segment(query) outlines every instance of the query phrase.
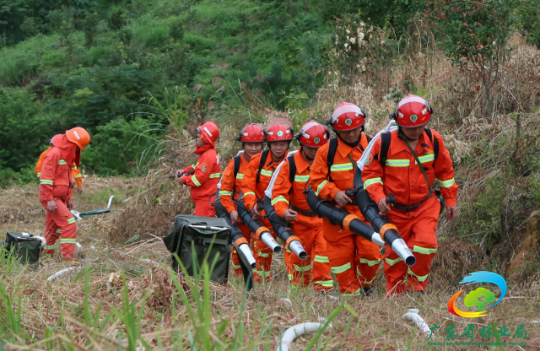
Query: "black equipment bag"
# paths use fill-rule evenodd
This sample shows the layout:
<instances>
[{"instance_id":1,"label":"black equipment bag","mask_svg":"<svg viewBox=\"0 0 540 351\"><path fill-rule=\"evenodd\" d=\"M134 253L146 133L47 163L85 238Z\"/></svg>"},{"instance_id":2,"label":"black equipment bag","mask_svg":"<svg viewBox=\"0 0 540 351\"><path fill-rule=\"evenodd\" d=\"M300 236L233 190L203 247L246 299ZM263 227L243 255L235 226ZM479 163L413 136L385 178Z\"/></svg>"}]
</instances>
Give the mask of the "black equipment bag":
<instances>
[{"instance_id":1,"label":"black equipment bag","mask_svg":"<svg viewBox=\"0 0 540 351\"><path fill-rule=\"evenodd\" d=\"M162 239L172 255L172 266L175 271L180 269L180 266L174 255L176 254L190 276L198 275L204 262L207 262L209 269L215 263L210 279L220 283L228 280L228 272L231 250L231 229L224 219L220 218L206 217L186 215L177 215L172 232Z\"/></svg>"},{"instance_id":2,"label":"black equipment bag","mask_svg":"<svg viewBox=\"0 0 540 351\"><path fill-rule=\"evenodd\" d=\"M17 258L20 263L32 265L37 263L39 261L43 247L43 241L30 234L25 233L7 232L7 237L4 243L5 255L8 256L10 252Z\"/></svg>"}]
</instances>

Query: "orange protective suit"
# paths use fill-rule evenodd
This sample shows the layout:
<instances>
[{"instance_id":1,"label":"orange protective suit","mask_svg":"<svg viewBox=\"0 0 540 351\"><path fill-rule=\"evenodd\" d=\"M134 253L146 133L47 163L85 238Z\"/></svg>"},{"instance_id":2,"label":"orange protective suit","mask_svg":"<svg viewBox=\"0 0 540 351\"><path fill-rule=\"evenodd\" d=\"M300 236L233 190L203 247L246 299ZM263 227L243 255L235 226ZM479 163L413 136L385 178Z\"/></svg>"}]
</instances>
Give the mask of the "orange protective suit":
<instances>
[{"instance_id":1,"label":"orange protective suit","mask_svg":"<svg viewBox=\"0 0 540 351\"><path fill-rule=\"evenodd\" d=\"M272 153L268 149L268 155L265 163L261 170L260 176L260 180L257 184L257 176L261 157L265 151L253 156L246 169L243 180L242 188L244 203L250 211L259 199L264 197L264 193L276 168L278 167L280 162L273 162L272 157ZM264 277L268 282L272 279L270 271L272 259L272 250L262 241L253 238L253 251L256 262L256 268L254 274L255 283L261 281ZM273 232L271 224L267 219L262 218L258 218L264 226L270 230L275 239L276 235ZM264 211L260 209L259 213L264 216ZM287 151L285 157L289 153Z\"/></svg>"},{"instance_id":2,"label":"orange protective suit","mask_svg":"<svg viewBox=\"0 0 540 351\"><path fill-rule=\"evenodd\" d=\"M59 135L53 139L52 147L43 159L40 178L39 195L39 199L46 211L46 226L44 234L47 242L43 253L51 255L54 253L54 246L60 236L60 246L62 258L66 260L72 260L76 242L77 230L77 225L75 219L67 207L66 203L71 200L72 176L72 164L78 165L80 158L80 152L75 144L69 141L65 135ZM57 208L55 212L51 212L47 210L47 201L53 200L56 202Z\"/></svg>"},{"instance_id":3,"label":"orange protective suit","mask_svg":"<svg viewBox=\"0 0 540 351\"><path fill-rule=\"evenodd\" d=\"M293 155L297 172L294 177L294 182L290 182L290 171L289 162L287 158L276 172L277 173L272 190L272 204L277 214L282 217L285 211L290 207L298 213L297 219L290 224L293 231L301 241L308 256L307 260L302 260L287 249L285 255L289 279L293 285L305 287L312 281L315 290L329 291L333 286L333 281L330 275L330 265L327 253L327 246L323 234L323 221L311 211L303 193L311 171L311 166L303 157L300 150Z\"/></svg>"},{"instance_id":4,"label":"orange protective suit","mask_svg":"<svg viewBox=\"0 0 540 351\"><path fill-rule=\"evenodd\" d=\"M438 247L436 233L436 229L441 205L435 195L424 201L416 210L409 212L403 212L392 207L387 216L396 227L407 244L412 250L417 259L416 264L409 268L390 247L386 246L384 258L384 271L386 278L387 294L403 294L407 289L419 291L426 290L431 263ZM406 206L410 206L420 202L429 194L430 190L421 170L405 142L399 139L397 131L392 131L385 169L381 165L380 160L381 139L377 140L373 146L370 156L364 168L362 176L365 188L377 204L390 193L396 197L396 203ZM433 137L437 138L439 146L439 155L435 162L433 142L424 132L414 150L425 171L431 186L438 177L441 187L441 192L445 199L447 206L456 206L458 187L454 179L454 172L450 155L439 133L432 131Z\"/></svg>"},{"instance_id":5,"label":"orange protective suit","mask_svg":"<svg viewBox=\"0 0 540 351\"><path fill-rule=\"evenodd\" d=\"M186 167L183 171L185 175L182 178L183 183L191 187L191 201L195 203L195 216L215 217L215 208L211 205L214 201L214 197L217 190L217 186L220 176L220 161L216 149L209 144L207 144L202 147L197 147L195 152L199 157L198 162L194 165Z\"/></svg>"},{"instance_id":6,"label":"orange protective suit","mask_svg":"<svg viewBox=\"0 0 540 351\"><path fill-rule=\"evenodd\" d=\"M221 180L221 186L218 193L222 204L229 213L237 209L232 197L234 193L240 191L242 187L244 175L247 167L249 163L246 159L243 154L238 156L240 159L240 166L236 178L234 174L234 160L229 161L226 168L223 173ZM239 258L234 247L232 249L232 262L235 274L235 275L239 277L243 275L240 264ZM251 232L247 226L241 223L236 224L249 243L251 242ZM239 195L238 192L234 196L234 200L238 199Z\"/></svg>"},{"instance_id":7,"label":"orange protective suit","mask_svg":"<svg viewBox=\"0 0 540 351\"><path fill-rule=\"evenodd\" d=\"M327 243L327 252L329 259L332 273L336 276L340 289L340 293L345 296L358 296L362 293L361 289L370 287L376 275L381 260L381 256L378 245L367 240L350 231L342 230L340 226L332 225L329 220L323 218L323 233ZM333 164L329 171L327 161L330 142L320 148L312 165L309 184L317 196L324 200L333 201L338 191L344 191L349 188L354 188L353 179L356 164L351 163L350 156L355 163L360 158L365 148L368 144L367 138L362 132L360 144L354 148L352 148L338 139L338 144ZM347 212L357 215L359 219L366 221L357 206L353 204L347 204L344 208ZM331 174L332 181L328 178Z\"/></svg>"},{"instance_id":8,"label":"orange protective suit","mask_svg":"<svg viewBox=\"0 0 540 351\"><path fill-rule=\"evenodd\" d=\"M79 168L76 164L72 164L72 170L71 174L72 176L76 181L78 187L82 189L82 175ZM42 164L44 159L47 154L52 148L52 146L48 147L44 152L42 152L38 160L35 170L36 176L39 178L41 174Z\"/></svg>"}]
</instances>

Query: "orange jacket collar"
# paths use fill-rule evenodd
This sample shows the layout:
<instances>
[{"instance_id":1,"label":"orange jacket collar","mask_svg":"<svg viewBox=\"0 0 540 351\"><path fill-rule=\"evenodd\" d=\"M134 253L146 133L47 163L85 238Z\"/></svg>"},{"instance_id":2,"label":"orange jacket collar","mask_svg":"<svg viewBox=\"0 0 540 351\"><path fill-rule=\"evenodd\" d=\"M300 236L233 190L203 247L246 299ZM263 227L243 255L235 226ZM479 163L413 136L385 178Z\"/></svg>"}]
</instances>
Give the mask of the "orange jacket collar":
<instances>
[{"instance_id":1,"label":"orange jacket collar","mask_svg":"<svg viewBox=\"0 0 540 351\"><path fill-rule=\"evenodd\" d=\"M64 160L70 165L75 161L77 165L81 155L77 155L77 145L68 140L65 134L61 134L63 135L58 135L54 137L52 141L52 145L57 148L60 152Z\"/></svg>"},{"instance_id":2,"label":"orange jacket collar","mask_svg":"<svg viewBox=\"0 0 540 351\"><path fill-rule=\"evenodd\" d=\"M345 158L352 152L353 148L349 146L343 142L338 138L338 145L337 149L341 156ZM355 147L360 147L358 146L363 145L365 149L365 147L368 143L367 142L367 138L363 132L362 131L360 139L360 143Z\"/></svg>"},{"instance_id":3,"label":"orange jacket collar","mask_svg":"<svg viewBox=\"0 0 540 351\"><path fill-rule=\"evenodd\" d=\"M310 165L305 159L301 153L302 148L300 148L300 149L294 156L295 158L296 172L299 173L299 174L304 172Z\"/></svg>"}]
</instances>

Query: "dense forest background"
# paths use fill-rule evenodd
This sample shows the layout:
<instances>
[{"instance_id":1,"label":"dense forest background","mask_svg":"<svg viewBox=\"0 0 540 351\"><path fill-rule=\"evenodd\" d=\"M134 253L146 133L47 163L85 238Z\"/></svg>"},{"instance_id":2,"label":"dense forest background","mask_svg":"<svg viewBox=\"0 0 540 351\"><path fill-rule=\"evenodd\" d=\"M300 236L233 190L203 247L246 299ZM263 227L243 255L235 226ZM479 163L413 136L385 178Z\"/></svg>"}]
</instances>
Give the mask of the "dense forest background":
<instances>
[{"instance_id":1,"label":"dense forest background","mask_svg":"<svg viewBox=\"0 0 540 351\"><path fill-rule=\"evenodd\" d=\"M93 142L83 156L84 171L105 175L131 174L145 169L145 157L157 153L172 121L178 128L210 114L228 124L237 125L261 115L246 113L246 106L261 105L278 110L290 110L310 106L332 72L338 71L346 82L359 72L371 74L370 85L381 87L395 99L402 95L402 86L390 86L390 66L398 65L415 34L414 28L429 26L441 45L453 40L455 47L448 57L463 58L461 46L468 45L463 36L464 11L477 12L472 5L449 1L402 0L298 0L154 0L94 0L3 0L0 9L0 185L32 181L34 163L53 135L77 125L89 128ZM496 2L482 1L490 10L473 20L490 35L502 28L503 42L509 37L511 28L521 32L535 45L540 41L540 1L501 0ZM371 32L370 46L363 46L349 38L350 30L368 25ZM445 28L437 18L441 13L456 14L455 18L448 17ZM405 87L409 89L412 81L405 81Z\"/></svg>"}]
</instances>

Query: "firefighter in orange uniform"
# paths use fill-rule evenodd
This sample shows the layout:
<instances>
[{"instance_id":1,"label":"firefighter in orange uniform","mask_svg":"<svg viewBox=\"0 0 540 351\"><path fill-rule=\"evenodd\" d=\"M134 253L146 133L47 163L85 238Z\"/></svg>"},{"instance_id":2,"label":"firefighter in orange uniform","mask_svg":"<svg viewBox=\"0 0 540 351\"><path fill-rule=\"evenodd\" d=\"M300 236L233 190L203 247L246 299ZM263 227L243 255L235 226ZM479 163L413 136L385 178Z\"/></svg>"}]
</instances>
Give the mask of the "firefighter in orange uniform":
<instances>
[{"instance_id":1,"label":"firefighter in orange uniform","mask_svg":"<svg viewBox=\"0 0 540 351\"><path fill-rule=\"evenodd\" d=\"M253 156L245 172L242 186L243 198L246 207L252 211L255 217L265 214L258 200L264 199L264 193L269 183L274 171L287 155L289 146L293 138L293 131L289 121L283 120L280 122L271 122L265 133L269 148L257 155ZM254 278L255 282L260 282L264 277L268 282L272 278L270 272L272 257L272 250L265 244L261 241L254 238L253 243L254 258L257 264L254 274ZM266 218L259 218L262 224L268 228L272 228L271 224ZM272 230L272 236L276 237Z\"/></svg>"},{"instance_id":2,"label":"firefighter in orange uniform","mask_svg":"<svg viewBox=\"0 0 540 351\"><path fill-rule=\"evenodd\" d=\"M82 174L80 173L80 169L78 165L74 164L72 166L72 177L74 178L77 185L77 191L80 195L82 192ZM37 177L39 178L41 174L42 164L44 159L47 154L52 148L52 139L51 138L51 143L50 141L51 146L48 148L43 152L41 154L38 160L35 171Z\"/></svg>"},{"instance_id":3,"label":"firefighter in orange uniform","mask_svg":"<svg viewBox=\"0 0 540 351\"><path fill-rule=\"evenodd\" d=\"M263 125L257 124L249 124L243 128L236 140L242 142L243 147L243 151L229 162L222 175L220 188L218 193L221 203L230 215L232 224L237 225L240 230L248 242L251 243L251 233L248 227L239 221L237 209L233 201L238 199L239 195L237 192L241 191L245 172L252 157L261 152L265 138ZM232 249L232 263L236 276L242 276L242 272L240 264L239 258L234 247ZM237 163L239 169L234 169Z\"/></svg>"},{"instance_id":4,"label":"firefighter in orange uniform","mask_svg":"<svg viewBox=\"0 0 540 351\"><path fill-rule=\"evenodd\" d=\"M356 163L360 158L368 144L368 138L363 132L363 127L365 116L359 107L351 103L343 102L334 111L329 122L338 137L319 149L311 168L309 184L319 198L330 201L365 221L358 207L353 204L351 199L346 193L347 189L354 188L353 179ZM377 245L347 230L342 230L340 226L331 224L329 220L323 218L323 234L327 244L327 254L330 262L331 270L336 276L342 296L359 296L363 293L367 295L372 294L371 287L376 275L381 259L381 254Z\"/></svg>"},{"instance_id":5,"label":"firefighter in orange uniform","mask_svg":"<svg viewBox=\"0 0 540 351\"><path fill-rule=\"evenodd\" d=\"M301 130L295 137L301 145L300 150L287 157L277 169L273 180L266 192L271 199L274 208L277 214L289 222L293 231L300 239L308 255L307 260L302 260L297 256L291 253L286 249L286 260L287 270L290 282L296 286L307 287L312 281L314 290L328 292L333 286L333 281L330 275L330 266L326 251L327 247L322 230L323 220L310 210L303 192L310 175L311 167L318 149L328 142L330 134L326 128L314 121L310 121L303 126Z\"/></svg>"},{"instance_id":6,"label":"firefighter in orange uniform","mask_svg":"<svg viewBox=\"0 0 540 351\"><path fill-rule=\"evenodd\" d=\"M64 134L56 136L52 141L52 147L43 159L40 177L39 199L46 211L46 225L44 236L47 240L43 255L53 255L56 242L60 236L61 255L64 260L73 262L73 254L76 243L77 229L76 221L70 211L73 206L71 198L72 192L72 164L79 165L80 157L80 150L84 150L86 146L90 141L90 136L86 130L80 127L75 127Z\"/></svg>"},{"instance_id":7,"label":"firefighter in orange uniform","mask_svg":"<svg viewBox=\"0 0 540 351\"><path fill-rule=\"evenodd\" d=\"M386 245L384 260L384 271L386 278L387 296L404 294L407 290L424 291L428 283L431 263L438 247L436 233L437 222L441 209L441 203L431 190L435 178L439 179L442 195L446 203L448 220L453 220L457 212L456 200L458 187L454 179L454 172L449 152L445 147L444 142L439 133L426 128L427 123L432 119L433 111L428 102L419 96L409 95L400 101L393 115L399 127L397 131L382 134L373 146L370 156L364 167L362 175L364 186L373 200L377 203L382 214L386 214L413 252L417 260L416 264L410 268ZM395 202L389 203L387 199L388 194L395 195Z\"/></svg>"},{"instance_id":8,"label":"firefighter in orange uniform","mask_svg":"<svg viewBox=\"0 0 540 351\"><path fill-rule=\"evenodd\" d=\"M195 216L211 217L215 217L216 213L212 204L214 201L214 196L217 191L217 186L220 176L220 161L214 144L219 136L219 130L216 124L210 121L197 128L197 137L195 154L200 155L197 164L185 168L177 171L178 183L187 185L191 187L191 201L195 203Z\"/></svg>"}]
</instances>

